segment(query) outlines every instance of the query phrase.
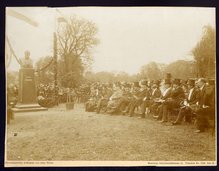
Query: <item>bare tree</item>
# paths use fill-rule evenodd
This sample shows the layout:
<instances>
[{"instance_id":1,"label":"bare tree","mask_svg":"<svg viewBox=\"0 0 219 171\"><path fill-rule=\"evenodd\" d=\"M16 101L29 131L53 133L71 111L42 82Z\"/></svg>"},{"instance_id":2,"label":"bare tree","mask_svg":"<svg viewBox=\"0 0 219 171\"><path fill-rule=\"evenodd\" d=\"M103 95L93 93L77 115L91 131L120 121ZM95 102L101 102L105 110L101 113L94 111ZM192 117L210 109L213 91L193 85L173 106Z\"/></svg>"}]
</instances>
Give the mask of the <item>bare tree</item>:
<instances>
[{"instance_id":1,"label":"bare tree","mask_svg":"<svg viewBox=\"0 0 219 171\"><path fill-rule=\"evenodd\" d=\"M78 16L72 16L68 19L64 19L65 23L59 23L58 28L57 34L58 36L58 52L61 57L64 61L65 65L65 69L66 73L73 71L74 67L74 64L78 63L77 60L81 60L81 64L85 66L89 65L92 60L91 51L94 46L98 44L99 40L96 38L97 30L98 32L96 25L92 22Z\"/></svg>"}]
</instances>

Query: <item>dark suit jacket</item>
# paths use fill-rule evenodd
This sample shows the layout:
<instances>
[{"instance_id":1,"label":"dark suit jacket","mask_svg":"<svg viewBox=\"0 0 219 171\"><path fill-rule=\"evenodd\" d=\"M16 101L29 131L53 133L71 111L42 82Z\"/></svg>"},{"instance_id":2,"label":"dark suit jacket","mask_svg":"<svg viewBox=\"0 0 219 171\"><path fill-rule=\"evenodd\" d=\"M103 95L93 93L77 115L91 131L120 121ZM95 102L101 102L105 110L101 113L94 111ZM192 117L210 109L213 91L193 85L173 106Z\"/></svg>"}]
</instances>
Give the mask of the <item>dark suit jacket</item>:
<instances>
[{"instance_id":1,"label":"dark suit jacket","mask_svg":"<svg viewBox=\"0 0 219 171\"><path fill-rule=\"evenodd\" d=\"M202 91L200 88L199 99L198 101L200 106L206 105L206 94L207 96L206 91L206 85L205 84L203 88L202 89Z\"/></svg>"},{"instance_id":2,"label":"dark suit jacket","mask_svg":"<svg viewBox=\"0 0 219 171\"><path fill-rule=\"evenodd\" d=\"M171 97L175 100L183 100L185 98L185 94L182 88L181 87L177 87L177 88L172 90L171 95Z\"/></svg>"},{"instance_id":3,"label":"dark suit jacket","mask_svg":"<svg viewBox=\"0 0 219 171\"><path fill-rule=\"evenodd\" d=\"M206 84L200 92L199 103L201 106L204 105L212 107L215 107L215 90L214 86L208 86Z\"/></svg>"},{"instance_id":4,"label":"dark suit jacket","mask_svg":"<svg viewBox=\"0 0 219 171\"><path fill-rule=\"evenodd\" d=\"M146 97L149 97L150 95L149 91L146 87L144 90L140 90L137 95L137 97L142 99Z\"/></svg>"},{"instance_id":5,"label":"dark suit jacket","mask_svg":"<svg viewBox=\"0 0 219 171\"><path fill-rule=\"evenodd\" d=\"M188 94L186 100L187 98L187 100L190 105L196 104L199 99L199 95L200 91L196 88L195 87L191 95L190 100L188 99L189 97L189 92Z\"/></svg>"}]
</instances>

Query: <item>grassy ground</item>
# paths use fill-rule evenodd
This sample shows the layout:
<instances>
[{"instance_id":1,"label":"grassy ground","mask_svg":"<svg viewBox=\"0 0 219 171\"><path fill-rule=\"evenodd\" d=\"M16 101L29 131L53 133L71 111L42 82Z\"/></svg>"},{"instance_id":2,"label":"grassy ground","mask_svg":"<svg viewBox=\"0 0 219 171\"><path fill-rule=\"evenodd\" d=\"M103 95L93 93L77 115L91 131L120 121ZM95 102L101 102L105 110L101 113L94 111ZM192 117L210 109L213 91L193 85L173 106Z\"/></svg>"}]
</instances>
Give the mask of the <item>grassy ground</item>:
<instances>
[{"instance_id":1,"label":"grassy ground","mask_svg":"<svg viewBox=\"0 0 219 171\"><path fill-rule=\"evenodd\" d=\"M194 125L166 126L152 119L140 119L136 117L120 116L113 116L106 114L99 114L84 112L83 105L77 105L73 111L65 111L64 106L51 109L45 112L25 113L16 114L15 118L7 128L7 159L10 160L93 160L110 160L151 161L160 160L158 161L193 160L208 160L206 161L215 160L215 138L210 132L206 132L199 134L194 133Z\"/></svg>"}]
</instances>

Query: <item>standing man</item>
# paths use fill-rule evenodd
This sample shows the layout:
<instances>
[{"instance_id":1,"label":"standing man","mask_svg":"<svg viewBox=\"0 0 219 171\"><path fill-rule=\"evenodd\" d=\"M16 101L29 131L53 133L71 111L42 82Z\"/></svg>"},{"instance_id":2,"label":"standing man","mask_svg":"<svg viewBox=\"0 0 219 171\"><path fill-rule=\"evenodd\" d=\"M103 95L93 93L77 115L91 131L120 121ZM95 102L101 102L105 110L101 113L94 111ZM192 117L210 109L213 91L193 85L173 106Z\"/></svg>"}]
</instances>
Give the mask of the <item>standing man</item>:
<instances>
[{"instance_id":1,"label":"standing man","mask_svg":"<svg viewBox=\"0 0 219 171\"><path fill-rule=\"evenodd\" d=\"M206 131L205 130L209 125L209 123L208 118L211 113L215 114L215 93L214 88L210 87L206 85L206 81L204 78L200 78L197 82L198 86L200 89L200 94L199 99L197 103L198 107L198 109L196 113L197 117L197 130L194 132L198 133Z\"/></svg>"}]
</instances>

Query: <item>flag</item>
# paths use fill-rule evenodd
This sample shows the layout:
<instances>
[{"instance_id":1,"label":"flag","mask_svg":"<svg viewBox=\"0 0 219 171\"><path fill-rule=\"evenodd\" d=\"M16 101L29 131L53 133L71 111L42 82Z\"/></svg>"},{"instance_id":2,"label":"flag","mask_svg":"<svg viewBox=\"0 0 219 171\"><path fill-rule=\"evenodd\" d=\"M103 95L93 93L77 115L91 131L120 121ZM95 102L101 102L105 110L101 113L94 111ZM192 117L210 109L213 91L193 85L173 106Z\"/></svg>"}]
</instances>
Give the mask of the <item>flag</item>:
<instances>
[{"instance_id":1,"label":"flag","mask_svg":"<svg viewBox=\"0 0 219 171\"><path fill-rule=\"evenodd\" d=\"M38 25L38 23L34 21L30 18L26 16L11 9L7 9L7 15L14 17L27 23L35 27L39 26Z\"/></svg>"},{"instance_id":2,"label":"flag","mask_svg":"<svg viewBox=\"0 0 219 171\"><path fill-rule=\"evenodd\" d=\"M66 22L65 18L63 17L59 17L57 18L58 22Z\"/></svg>"}]
</instances>

